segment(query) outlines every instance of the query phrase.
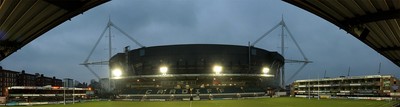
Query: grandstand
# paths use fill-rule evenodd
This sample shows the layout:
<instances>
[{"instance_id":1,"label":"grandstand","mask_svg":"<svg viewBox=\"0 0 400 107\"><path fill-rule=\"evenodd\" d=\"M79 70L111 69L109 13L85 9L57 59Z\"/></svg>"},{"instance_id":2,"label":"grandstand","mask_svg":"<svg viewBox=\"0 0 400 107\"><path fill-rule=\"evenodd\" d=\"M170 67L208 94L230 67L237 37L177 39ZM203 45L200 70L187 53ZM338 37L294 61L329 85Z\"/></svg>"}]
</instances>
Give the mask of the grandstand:
<instances>
[{"instance_id":1,"label":"grandstand","mask_svg":"<svg viewBox=\"0 0 400 107\"><path fill-rule=\"evenodd\" d=\"M177 45L146 47L128 51L127 49L125 53L119 53L113 56L110 60L110 65L112 77L114 85L113 89L118 98L137 100L159 99L168 100L203 99L249 97L262 96L266 94L273 94L274 91L281 89L280 83L281 79L280 70L284 63L284 58L276 52L271 52L254 47L227 45L195 44L190 45Z\"/></svg>"},{"instance_id":2,"label":"grandstand","mask_svg":"<svg viewBox=\"0 0 400 107\"><path fill-rule=\"evenodd\" d=\"M8 87L6 92L7 100L8 104L13 103L15 104L13 105L29 105L35 103L55 103L53 104L68 102L74 102L82 100L87 98L87 93L92 90L89 88L70 88L66 87L50 86L11 86L13 87ZM4 103L7 101L0 101Z\"/></svg>"},{"instance_id":3,"label":"grandstand","mask_svg":"<svg viewBox=\"0 0 400 107\"><path fill-rule=\"evenodd\" d=\"M357 76L347 77L327 78L315 79L301 80L297 80L292 83L291 95L297 97L319 97L317 96L329 98L333 97L348 98L364 98L373 99L385 97L400 97L398 79L393 76L389 75L368 75L366 76Z\"/></svg>"}]
</instances>

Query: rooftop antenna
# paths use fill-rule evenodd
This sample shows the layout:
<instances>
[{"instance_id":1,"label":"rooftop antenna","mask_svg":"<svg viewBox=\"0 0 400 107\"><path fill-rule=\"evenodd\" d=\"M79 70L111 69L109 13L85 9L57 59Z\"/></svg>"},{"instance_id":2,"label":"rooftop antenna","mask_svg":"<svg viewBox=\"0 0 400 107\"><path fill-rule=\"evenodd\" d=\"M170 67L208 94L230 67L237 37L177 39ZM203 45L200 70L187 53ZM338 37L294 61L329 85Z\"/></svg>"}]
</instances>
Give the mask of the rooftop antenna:
<instances>
[{"instance_id":1,"label":"rooftop antenna","mask_svg":"<svg viewBox=\"0 0 400 107\"><path fill-rule=\"evenodd\" d=\"M326 75L326 71L325 69L324 76L323 78L327 78Z\"/></svg>"},{"instance_id":2,"label":"rooftop antenna","mask_svg":"<svg viewBox=\"0 0 400 107\"><path fill-rule=\"evenodd\" d=\"M347 76L349 77L350 72L350 68L349 66Z\"/></svg>"},{"instance_id":3,"label":"rooftop antenna","mask_svg":"<svg viewBox=\"0 0 400 107\"><path fill-rule=\"evenodd\" d=\"M303 63L303 65L286 81L291 81L308 63L312 63L313 62L307 59L309 58L307 58L297 42L292 34L286 25L283 18L283 14L280 22L271 29L269 30L256 40L249 46L253 47L261 40L265 37L270 33L276 29L280 26L281 26L281 53L282 55L285 59L285 63ZM286 59L285 57L284 36L285 30L289 35L289 36L294 43L297 48L300 52L303 57L303 60ZM281 85L284 89L285 81L285 66L284 64L281 68L281 75L282 77L280 81L281 81Z\"/></svg>"},{"instance_id":4,"label":"rooftop antenna","mask_svg":"<svg viewBox=\"0 0 400 107\"><path fill-rule=\"evenodd\" d=\"M378 74L380 75L381 73L381 61L379 64Z\"/></svg>"},{"instance_id":5,"label":"rooftop antenna","mask_svg":"<svg viewBox=\"0 0 400 107\"><path fill-rule=\"evenodd\" d=\"M135 39L113 23L109 17L109 19L107 25L104 29L103 31L97 40L94 46L85 60L79 65L82 65L86 67L94 76L100 80L100 76L92 69L91 69L89 65L108 65L109 63L109 61L101 61L89 62L89 60L91 56L101 40L104 36L107 30L109 31L109 36L108 40L109 44L108 43L109 53L109 59L111 59L112 55L112 48L111 29L112 27L123 34L125 36L130 40L136 44L137 45L141 47L146 47L140 43ZM111 77L111 73L109 73L109 77Z\"/></svg>"},{"instance_id":6,"label":"rooftop antenna","mask_svg":"<svg viewBox=\"0 0 400 107\"><path fill-rule=\"evenodd\" d=\"M249 48L248 46L248 73L250 73L251 67L251 49L250 40L248 43Z\"/></svg>"}]
</instances>

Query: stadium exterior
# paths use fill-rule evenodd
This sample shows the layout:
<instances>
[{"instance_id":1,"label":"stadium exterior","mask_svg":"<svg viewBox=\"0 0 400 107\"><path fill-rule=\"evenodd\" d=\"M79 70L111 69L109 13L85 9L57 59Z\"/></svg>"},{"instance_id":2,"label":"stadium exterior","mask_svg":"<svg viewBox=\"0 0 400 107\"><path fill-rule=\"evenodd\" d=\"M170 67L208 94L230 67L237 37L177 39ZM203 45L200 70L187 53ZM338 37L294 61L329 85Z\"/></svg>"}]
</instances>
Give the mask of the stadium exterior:
<instances>
[{"instance_id":1,"label":"stadium exterior","mask_svg":"<svg viewBox=\"0 0 400 107\"><path fill-rule=\"evenodd\" d=\"M365 76L357 76L347 77L327 78L315 79L301 80L297 80L292 83L291 95L295 97L313 97L317 98L319 96L325 98L346 98L369 99L375 99L388 98L390 99L394 97L400 97L398 79L393 76L389 75L369 75Z\"/></svg>"},{"instance_id":2,"label":"stadium exterior","mask_svg":"<svg viewBox=\"0 0 400 107\"><path fill-rule=\"evenodd\" d=\"M111 77L114 81L115 86L114 91L118 97L133 99L146 99L146 97L177 99L184 98L190 96L195 96L199 99L214 97L233 97L258 96L268 94L273 94L273 91L280 89L280 78L281 80L280 69L284 63L284 58L276 52L271 52L259 48L243 46L204 44L191 44L189 45L173 45L148 47L131 50L126 49L125 53L119 53L113 56L110 60Z\"/></svg>"}]
</instances>

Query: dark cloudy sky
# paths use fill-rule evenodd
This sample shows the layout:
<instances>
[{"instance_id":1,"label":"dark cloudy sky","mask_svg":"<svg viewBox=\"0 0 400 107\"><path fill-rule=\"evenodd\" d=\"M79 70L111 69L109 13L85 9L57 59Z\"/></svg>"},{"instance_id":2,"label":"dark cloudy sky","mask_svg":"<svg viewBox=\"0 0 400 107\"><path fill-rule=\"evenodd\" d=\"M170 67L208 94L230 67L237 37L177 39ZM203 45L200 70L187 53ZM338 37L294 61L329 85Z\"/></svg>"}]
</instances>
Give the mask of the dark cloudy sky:
<instances>
[{"instance_id":1,"label":"dark cloudy sky","mask_svg":"<svg viewBox=\"0 0 400 107\"><path fill-rule=\"evenodd\" d=\"M350 75L370 75L378 73L378 68L380 61L382 64L382 74L388 74L400 77L400 68L349 34L321 18L294 6L279 0L113 0L113 1L103 4L75 17L51 30L2 61L0 63L3 68L18 71L24 70L29 73L42 73L48 76L55 76L59 78L71 78L86 82L96 78L87 69L79 64L83 62L88 55L106 25L109 18L118 26L146 46L170 45L175 44L229 44L246 46L249 41L252 42L281 21L283 15L286 24L294 35L307 57L314 62L310 64L297 76L293 80L300 79L317 78L319 73L321 78L326 69L328 77L336 77L342 75L347 75L347 71L350 66L351 70ZM276 30L259 42L256 46L265 49L272 51L280 51L280 30ZM124 47L129 45L133 49L139 47L114 29L112 29L113 49L113 53L122 52ZM92 61L108 60L108 49L107 38L104 38L96 49L94 55L89 59ZM290 38L286 38L286 58L291 59L303 59ZM287 72L286 77L290 77L302 64L286 64ZM107 66L94 66L93 68L102 77L107 77Z\"/></svg>"}]
</instances>

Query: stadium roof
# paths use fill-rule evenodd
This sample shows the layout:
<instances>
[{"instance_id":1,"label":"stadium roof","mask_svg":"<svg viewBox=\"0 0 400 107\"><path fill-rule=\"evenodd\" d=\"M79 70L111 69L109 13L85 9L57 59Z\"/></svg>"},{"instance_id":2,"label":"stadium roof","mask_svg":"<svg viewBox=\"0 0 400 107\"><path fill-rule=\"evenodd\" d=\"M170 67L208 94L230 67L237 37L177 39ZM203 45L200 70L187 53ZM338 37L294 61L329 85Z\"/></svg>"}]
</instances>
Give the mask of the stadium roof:
<instances>
[{"instance_id":1,"label":"stadium roof","mask_svg":"<svg viewBox=\"0 0 400 107\"><path fill-rule=\"evenodd\" d=\"M109 1L110 0L0 0L0 61L30 42L53 28L77 15L82 13L94 7Z\"/></svg>"},{"instance_id":2,"label":"stadium roof","mask_svg":"<svg viewBox=\"0 0 400 107\"><path fill-rule=\"evenodd\" d=\"M400 4L400 0L282 0L294 5L310 12L330 22L343 29L378 52L387 58L400 67Z\"/></svg>"}]
</instances>

